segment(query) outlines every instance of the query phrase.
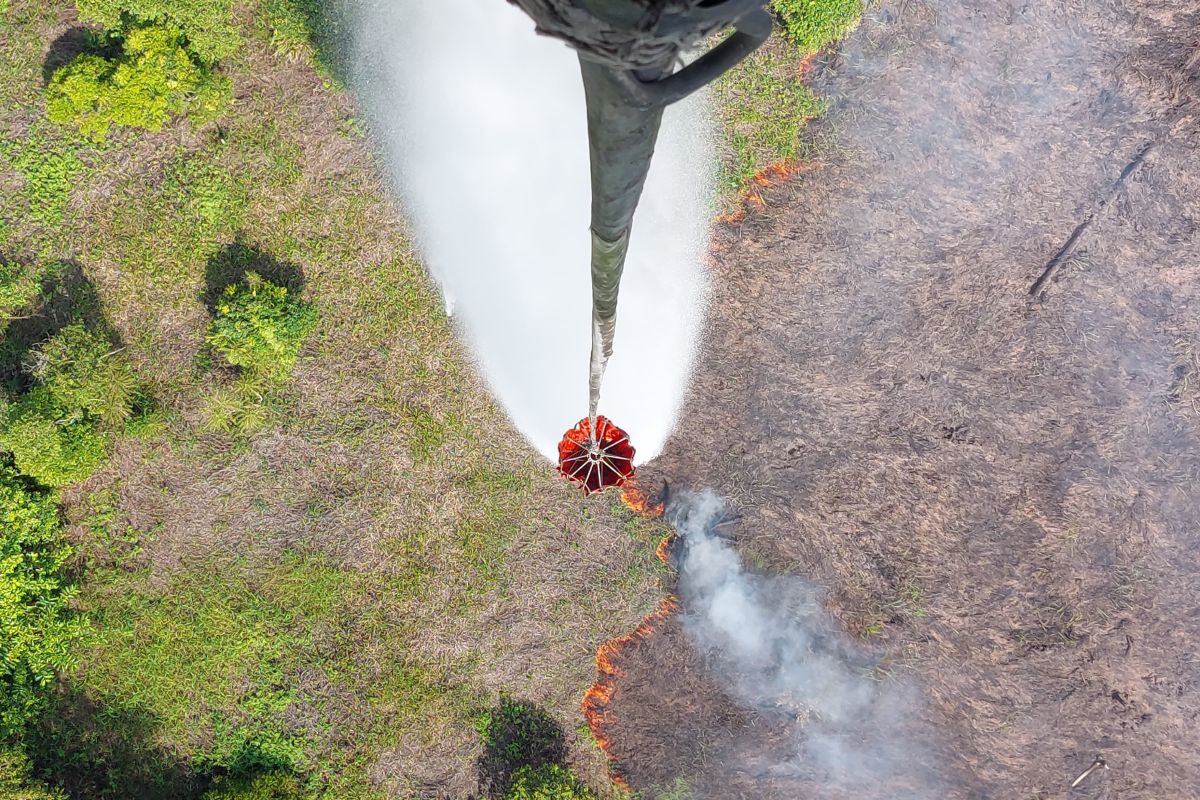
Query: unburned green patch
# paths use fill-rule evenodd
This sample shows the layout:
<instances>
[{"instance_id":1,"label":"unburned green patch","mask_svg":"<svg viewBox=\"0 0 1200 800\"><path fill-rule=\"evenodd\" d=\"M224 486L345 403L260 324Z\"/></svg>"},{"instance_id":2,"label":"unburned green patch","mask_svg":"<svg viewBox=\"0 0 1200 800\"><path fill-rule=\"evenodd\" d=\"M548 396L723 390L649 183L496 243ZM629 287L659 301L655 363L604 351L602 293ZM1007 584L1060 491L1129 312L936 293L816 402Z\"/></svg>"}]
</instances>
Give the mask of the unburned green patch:
<instances>
[{"instance_id":1,"label":"unburned green patch","mask_svg":"<svg viewBox=\"0 0 1200 800\"><path fill-rule=\"evenodd\" d=\"M766 44L718 81L715 89L724 145L721 161L721 186L727 196L746 187L754 177L772 165L789 164L803 155L803 132L808 122L824 113L825 105L804 83L806 66L811 55L841 38L857 24L863 9L862 0L773 0L772 6L782 27Z\"/></svg>"},{"instance_id":2,"label":"unburned green patch","mask_svg":"<svg viewBox=\"0 0 1200 800\"><path fill-rule=\"evenodd\" d=\"M277 54L292 61L308 59L328 78L338 83L344 79L347 68L345 49L347 11L343 4L330 3L319 0L263 0L261 7L271 48Z\"/></svg>"},{"instance_id":3,"label":"unburned green patch","mask_svg":"<svg viewBox=\"0 0 1200 800\"><path fill-rule=\"evenodd\" d=\"M805 54L814 52L841 38L855 26L863 11L863 0L772 0L772 5L781 18L787 38Z\"/></svg>"},{"instance_id":4,"label":"unburned green patch","mask_svg":"<svg viewBox=\"0 0 1200 800\"><path fill-rule=\"evenodd\" d=\"M719 112L725 133L727 150L722 161L721 183L728 189L736 189L743 186L769 164L795 161L801 154L803 130L809 121L823 112L825 104L802 83L800 55L792 48L777 41L767 44L719 81L717 91L720 97Z\"/></svg>"},{"instance_id":5,"label":"unburned green patch","mask_svg":"<svg viewBox=\"0 0 1200 800\"><path fill-rule=\"evenodd\" d=\"M73 687L101 704L134 708L157 721L157 736L174 743L194 771L247 774L281 769L306 774L322 763L322 774L310 776L316 788L348 778L338 774L374 748L443 724L443 717L465 714L466 705L454 683L415 662L408 653L407 638L415 634L398 617L398 605L379 577L338 568L323 558L290 553L278 559L218 558L175 574L165 586L141 572L108 572L88 587L83 599L94 625L82 651L85 668L73 679ZM362 727L350 743L341 727L349 714Z\"/></svg>"},{"instance_id":6,"label":"unburned green patch","mask_svg":"<svg viewBox=\"0 0 1200 800\"><path fill-rule=\"evenodd\" d=\"M8 139L0 140L0 162L20 175L23 185L19 197L23 207L22 211L32 220L45 225L54 225L62 221L72 192L85 168L75 148L63 141L43 135L36 129L21 141Z\"/></svg>"}]
</instances>

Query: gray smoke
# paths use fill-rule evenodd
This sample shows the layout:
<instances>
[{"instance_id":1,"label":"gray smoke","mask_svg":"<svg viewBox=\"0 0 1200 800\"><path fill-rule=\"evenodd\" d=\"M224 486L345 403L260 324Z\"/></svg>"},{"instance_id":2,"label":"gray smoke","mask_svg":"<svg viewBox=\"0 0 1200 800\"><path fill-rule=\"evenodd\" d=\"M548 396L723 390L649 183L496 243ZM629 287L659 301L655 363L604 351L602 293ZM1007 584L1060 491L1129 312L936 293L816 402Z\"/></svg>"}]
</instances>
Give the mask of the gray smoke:
<instances>
[{"instance_id":1,"label":"gray smoke","mask_svg":"<svg viewBox=\"0 0 1200 800\"><path fill-rule=\"evenodd\" d=\"M767 764L762 749L750 744L756 773L768 778L818 784L834 796L912 798L929 796L930 781L920 772L929 761L928 746L901 732L914 717L916 692L895 679L883 677L875 660L849 640L823 606L817 586L794 576L774 577L750 572L722 531L727 506L718 496L708 491L675 498L667 514L681 537L678 562L680 599L684 608L684 629L721 686L740 704L786 732L783 748L772 748ZM740 762L735 768L746 771L748 752L730 755Z\"/></svg>"}]
</instances>

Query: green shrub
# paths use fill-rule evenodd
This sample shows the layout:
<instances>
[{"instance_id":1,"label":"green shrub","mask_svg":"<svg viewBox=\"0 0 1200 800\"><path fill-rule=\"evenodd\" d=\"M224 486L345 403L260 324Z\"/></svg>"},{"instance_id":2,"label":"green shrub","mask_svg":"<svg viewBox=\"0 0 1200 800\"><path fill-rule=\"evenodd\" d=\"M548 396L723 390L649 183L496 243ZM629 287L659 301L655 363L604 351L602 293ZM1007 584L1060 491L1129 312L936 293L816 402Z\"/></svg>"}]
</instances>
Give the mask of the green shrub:
<instances>
[{"instance_id":1,"label":"green shrub","mask_svg":"<svg viewBox=\"0 0 1200 800\"><path fill-rule=\"evenodd\" d=\"M58 405L69 413L89 415L110 425L118 425L130 418L138 388L138 382L124 355L113 348L107 337L80 324L74 324L65 328L33 351L32 374L53 396Z\"/></svg>"},{"instance_id":2,"label":"green shrub","mask_svg":"<svg viewBox=\"0 0 1200 800\"><path fill-rule=\"evenodd\" d=\"M862 0L773 0L772 5L781 18L788 38L805 53L814 52L839 39L854 27L862 13L863 7Z\"/></svg>"},{"instance_id":3,"label":"green shrub","mask_svg":"<svg viewBox=\"0 0 1200 800\"><path fill-rule=\"evenodd\" d=\"M0 324L15 316L38 296L40 289L37 271L16 262L0 261Z\"/></svg>"},{"instance_id":4,"label":"green shrub","mask_svg":"<svg viewBox=\"0 0 1200 800\"><path fill-rule=\"evenodd\" d=\"M233 384L214 387L202 398L202 409L205 419L205 427L210 430L247 436L263 428L269 422L270 412L266 397L257 385L253 377L244 376Z\"/></svg>"},{"instance_id":5,"label":"green shrub","mask_svg":"<svg viewBox=\"0 0 1200 800\"><path fill-rule=\"evenodd\" d=\"M203 63L210 65L235 54L241 45L240 34L233 20L231 0L75 0L82 21L96 23L111 33L120 33L130 20L142 24L150 23L169 24L179 29L187 38L189 47Z\"/></svg>"},{"instance_id":6,"label":"green shrub","mask_svg":"<svg viewBox=\"0 0 1200 800\"><path fill-rule=\"evenodd\" d=\"M210 325L206 341L232 364L240 367L253 376L271 379L283 379L290 374L305 339L316 325L317 315L314 307L302 301L286 288L264 280L254 273L248 273L246 281L226 287L217 303L215 318Z\"/></svg>"},{"instance_id":7,"label":"green shrub","mask_svg":"<svg viewBox=\"0 0 1200 800\"><path fill-rule=\"evenodd\" d=\"M86 479L102 464L106 456L108 434L131 419L135 406L148 408L150 403L140 392L137 380L124 355L113 348L107 337L80 324L72 324L32 350L31 371L39 383L11 404L0 417L0 447L12 453L19 470L47 486L60 486Z\"/></svg>"},{"instance_id":8,"label":"green shrub","mask_svg":"<svg viewBox=\"0 0 1200 800\"><path fill-rule=\"evenodd\" d=\"M104 462L106 455L106 441L93 422L80 414L63 408L46 387L37 386L8 407L0 428L0 448L10 451L20 471L47 486L58 487L86 479Z\"/></svg>"},{"instance_id":9,"label":"green shrub","mask_svg":"<svg viewBox=\"0 0 1200 800\"><path fill-rule=\"evenodd\" d=\"M526 766L516 771L513 777L513 784L505 796L505 800L595 800L595 795L568 770L555 764L547 764L539 767Z\"/></svg>"},{"instance_id":10,"label":"green shrub","mask_svg":"<svg viewBox=\"0 0 1200 800\"><path fill-rule=\"evenodd\" d=\"M28 757L18 749L12 747L0 748L0 796L6 800L68 800L62 791L48 789L45 785L31 777L31 767Z\"/></svg>"},{"instance_id":11,"label":"green shrub","mask_svg":"<svg viewBox=\"0 0 1200 800\"><path fill-rule=\"evenodd\" d=\"M45 687L55 678L56 672L74 667L73 645L80 631L80 624L67 607L72 593L59 571L71 552L61 534L55 495L32 486L9 465L0 465L0 740L14 735L38 712Z\"/></svg>"},{"instance_id":12,"label":"green shrub","mask_svg":"<svg viewBox=\"0 0 1200 800\"><path fill-rule=\"evenodd\" d=\"M113 125L159 131L173 114L187 115L199 124L219 117L227 108L231 95L229 82L198 62L185 46L186 41L180 29L170 24L156 24L130 28L123 33L121 54L111 59L88 53L80 55L55 73L46 90L47 114L57 124L74 124L84 135L102 142Z\"/></svg>"},{"instance_id":13,"label":"green shrub","mask_svg":"<svg viewBox=\"0 0 1200 800\"><path fill-rule=\"evenodd\" d=\"M295 777L285 773L273 772L246 778L225 778L218 780L212 788L202 796L202 800L301 800L309 796Z\"/></svg>"}]
</instances>

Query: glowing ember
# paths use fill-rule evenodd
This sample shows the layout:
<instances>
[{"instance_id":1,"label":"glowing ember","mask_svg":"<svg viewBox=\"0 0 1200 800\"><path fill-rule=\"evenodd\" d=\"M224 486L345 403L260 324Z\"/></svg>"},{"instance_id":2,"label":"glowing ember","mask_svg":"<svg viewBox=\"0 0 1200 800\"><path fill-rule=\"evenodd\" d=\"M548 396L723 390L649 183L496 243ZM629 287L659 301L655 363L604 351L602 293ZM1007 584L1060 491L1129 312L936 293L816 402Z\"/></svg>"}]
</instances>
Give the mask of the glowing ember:
<instances>
[{"instance_id":1,"label":"glowing ember","mask_svg":"<svg viewBox=\"0 0 1200 800\"><path fill-rule=\"evenodd\" d=\"M607 730L609 724L613 721L609 707L617 688L617 681L624 673L619 664L631 646L651 636L657 629L679 606L677 599L671 594L662 600L654 611L644 617L636 628L628 634L607 641L597 650L596 660L598 677L596 681L585 693L580 706L594 738L613 765L612 739ZM620 499L630 509L640 514L653 517L661 516L665 505L656 499L652 502L642 490L630 480L622 490ZM663 537L656 549L657 556L665 563L669 563L669 550L676 538L673 533ZM610 776L615 785L627 791L631 788L621 776L613 772Z\"/></svg>"},{"instance_id":2,"label":"glowing ember","mask_svg":"<svg viewBox=\"0 0 1200 800\"><path fill-rule=\"evenodd\" d=\"M622 656L632 644L648 638L678 607L678 602L674 596L669 595L660 602L657 609L646 616L634 630L626 635L609 640L600 647L596 656L597 669L599 674L596 682L585 692L581 705L583 713L597 743L612 761L611 740L606 729L611 719L608 707L616 690L616 681L624 674L619 665ZM618 775L614 774L611 780L622 788L629 789L627 783Z\"/></svg>"},{"instance_id":3,"label":"glowing ember","mask_svg":"<svg viewBox=\"0 0 1200 800\"><path fill-rule=\"evenodd\" d=\"M620 497L621 502L633 512L652 517L657 517L663 515L664 507L662 502L651 502L643 491L632 483L627 483L622 489Z\"/></svg>"},{"instance_id":4,"label":"glowing ember","mask_svg":"<svg viewBox=\"0 0 1200 800\"><path fill-rule=\"evenodd\" d=\"M816 164L794 161L783 161L769 165L752 177L746 189L742 191L741 202L738 209L732 213L721 216L718 220L723 223L735 223L744 220L748 208L753 207L761 208L767 206L760 190L783 183L795 175L815 169Z\"/></svg>"},{"instance_id":5,"label":"glowing ember","mask_svg":"<svg viewBox=\"0 0 1200 800\"><path fill-rule=\"evenodd\" d=\"M586 417L565 434L559 445L559 472L565 477L580 484L587 494L597 493L611 487L621 487L634 476L633 460L635 452L627 434L603 416L596 416L596 436L592 437L590 420Z\"/></svg>"}]
</instances>

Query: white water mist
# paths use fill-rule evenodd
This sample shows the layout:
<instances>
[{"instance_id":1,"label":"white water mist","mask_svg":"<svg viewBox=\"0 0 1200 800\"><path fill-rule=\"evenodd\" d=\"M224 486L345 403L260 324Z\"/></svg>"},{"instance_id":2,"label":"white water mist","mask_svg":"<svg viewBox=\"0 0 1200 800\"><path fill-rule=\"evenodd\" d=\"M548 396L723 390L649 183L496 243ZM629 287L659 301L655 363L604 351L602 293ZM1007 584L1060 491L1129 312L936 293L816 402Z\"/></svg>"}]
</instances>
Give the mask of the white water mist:
<instances>
[{"instance_id":1,"label":"white water mist","mask_svg":"<svg viewBox=\"0 0 1200 800\"><path fill-rule=\"evenodd\" d=\"M897 735L915 715L916 692L896 681L873 678L873 659L850 642L821 604L821 594L815 585L794 576L773 577L748 571L734 547L717 531L725 515L725 503L711 491L675 497L667 514L680 535L679 590L687 635L725 690L747 708L774 720L790 720L796 738L779 754L754 753L752 757L772 777L806 777L838 796L902 800L939 796L933 788L934 778L925 771L930 759L930 747L913 734ZM735 757L742 767L751 757L739 752Z\"/></svg>"},{"instance_id":2,"label":"white water mist","mask_svg":"<svg viewBox=\"0 0 1200 800\"><path fill-rule=\"evenodd\" d=\"M589 233L590 186L583 91L575 54L561 43L535 36L531 20L502 0L439 0L415 3L378 3L359 12L354 48L359 69L355 87L373 119L426 262L443 289L449 310L466 336L495 395L530 442L550 459L563 432L587 414L590 330ZM658 150L635 222L621 295L614 355L606 376L599 410L630 433L640 462L657 455L669 434L683 396L701 320L704 288L702 256L711 216L711 135L702 97L668 108Z\"/></svg>"}]
</instances>

